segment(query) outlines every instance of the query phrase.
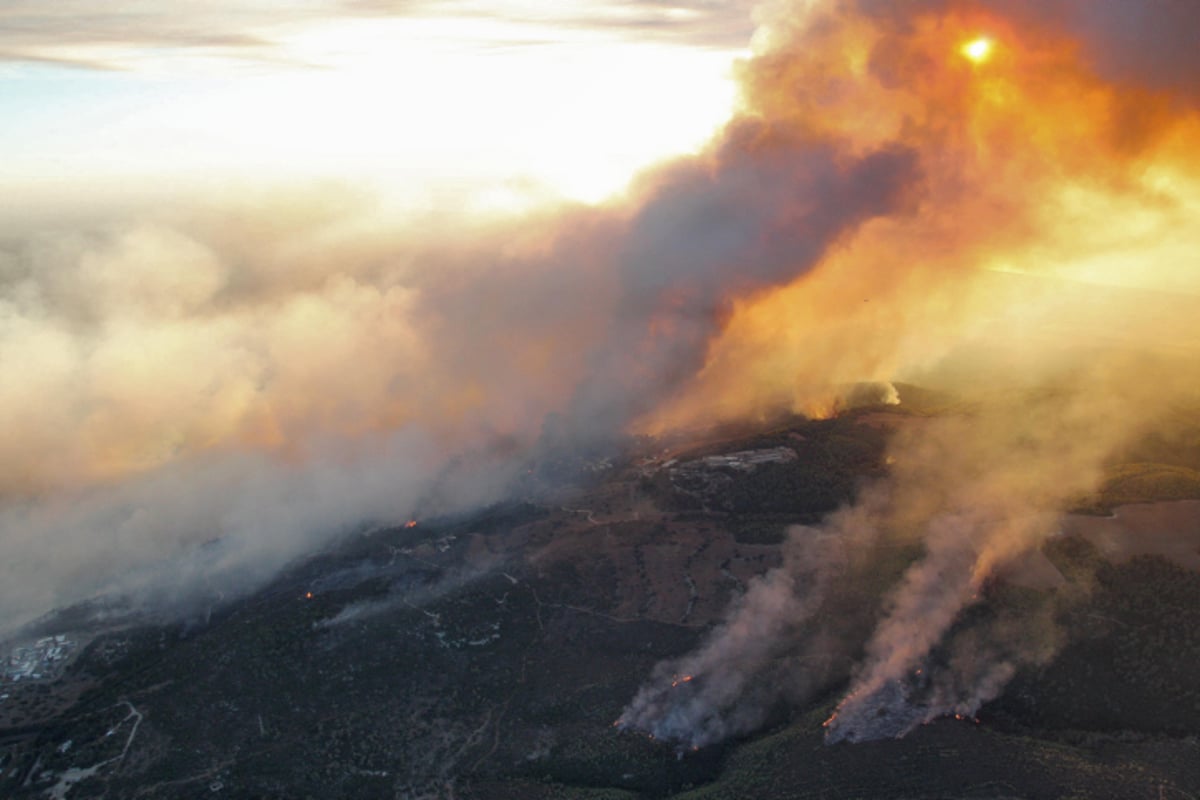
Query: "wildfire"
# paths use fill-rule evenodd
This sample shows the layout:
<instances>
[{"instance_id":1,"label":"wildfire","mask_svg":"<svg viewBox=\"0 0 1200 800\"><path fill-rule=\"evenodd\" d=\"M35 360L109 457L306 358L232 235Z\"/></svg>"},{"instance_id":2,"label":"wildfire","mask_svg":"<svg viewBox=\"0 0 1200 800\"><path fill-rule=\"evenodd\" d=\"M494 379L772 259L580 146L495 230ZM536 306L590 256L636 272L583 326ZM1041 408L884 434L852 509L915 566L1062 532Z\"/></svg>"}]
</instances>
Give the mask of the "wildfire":
<instances>
[{"instance_id":1,"label":"wildfire","mask_svg":"<svg viewBox=\"0 0 1200 800\"><path fill-rule=\"evenodd\" d=\"M1174 209L1195 208L1200 196L1196 170L1200 123L1161 94L1103 79L1080 56L1079 45L1061 31L1030 29L1017 36L1019 19L983 11L914 17L904 28L890 26L890 17L855 16L852 4L832 4L826 24L809 30L803 59L788 49L759 57L767 69L747 72L746 101L778 131L793 130L797 140L823 139L856 153L887 146L908 148L921 162L920 202L850 233L813 268L791 283L734 302L694 381L640 422L650 433L719 418L733 419L783 407L810 413L836 406L839 384L892 377L910 365L936 363L967 334L1018 349L1012 330L991 322L1018 313L1029 338L1041 337L1041 325L1059 332L1068 313L1080 337L1099 324L1091 308L1060 288L1059 279L1141 286L1194 287L1179 265L1197 244L1196 226L1173 223ZM1045 296L1032 303L1027 283L1002 283L996 275L1035 275ZM1123 336L1162 336L1148 325L1143 332L1130 326ZM879 264L910 264L912 268L891 273Z\"/></svg>"},{"instance_id":2,"label":"wildfire","mask_svg":"<svg viewBox=\"0 0 1200 800\"><path fill-rule=\"evenodd\" d=\"M682 676L676 676L671 683L672 689L684 684L688 683L694 680L694 676L690 675L686 675Z\"/></svg>"},{"instance_id":3,"label":"wildfire","mask_svg":"<svg viewBox=\"0 0 1200 800\"><path fill-rule=\"evenodd\" d=\"M305 594L305 599L309 599L309 600L313 599L314 595L311 591L307 591Z\"/></svg>"},{"instance_id":4,"label":"wildfire","mask_svg":"<svg viewBox=\"0 0 1200 800\"><path fill-rule=\"evenodd\" d=\"M403 526L407 529L415 528L418 524L416 520L410 520Z\"/></svg>"}]
</instances>

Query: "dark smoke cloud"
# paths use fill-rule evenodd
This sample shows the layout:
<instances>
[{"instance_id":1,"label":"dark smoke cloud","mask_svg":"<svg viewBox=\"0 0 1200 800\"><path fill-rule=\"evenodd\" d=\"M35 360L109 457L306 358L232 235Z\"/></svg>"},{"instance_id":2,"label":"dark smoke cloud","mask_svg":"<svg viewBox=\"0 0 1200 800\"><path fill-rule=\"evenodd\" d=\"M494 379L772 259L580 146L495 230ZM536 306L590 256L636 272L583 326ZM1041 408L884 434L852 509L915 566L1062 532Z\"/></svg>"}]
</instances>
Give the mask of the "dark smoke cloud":
<instances>
[{"instance_id":1,"label":"dark smoke cloud","mask_svg":"<svg viewBox=\"0 0 1200 800\"><path fill-rule=\"evenodd\" d=\"M938 15L953 11L979 12L981 26L986 26L987 15L1007 22L1013 35L1044 36L1048 34L1063 37L1081 47L1085 62L1105 80L1118 85L1130 85L1171 93L1191 104L1200 102L1200 86L1195 78L1200 72L1200 54L1194 44L1200 33L1200 6L1189 0L914 0L900 4L881 0L852 0L849 4L868 15L905 30L913 20L924 14Z\"/></svg>"},{"instance_id":2,"label":"dark smoke cloud","mask_svg":"<svg viewBox=\"0 0 1200 800\"><path fill-rule=\"evenodd\" d=\"M1082 43L1087 60L1105 79L1118 84L1132 84L1173 93L1193 104L1200 101L1200 88L1195 76L1200 74L1200 54L1194 44L1200 33L1200 5L1186 0L1146 0L1142 3L1123 0L1054 0L1048 3L1026 0L1013 7L1028 24L1040 24L1052 26ZM1000 12L1010 12L1009 6L996 0L989 5Z\"/></svg>"}]
</instances>

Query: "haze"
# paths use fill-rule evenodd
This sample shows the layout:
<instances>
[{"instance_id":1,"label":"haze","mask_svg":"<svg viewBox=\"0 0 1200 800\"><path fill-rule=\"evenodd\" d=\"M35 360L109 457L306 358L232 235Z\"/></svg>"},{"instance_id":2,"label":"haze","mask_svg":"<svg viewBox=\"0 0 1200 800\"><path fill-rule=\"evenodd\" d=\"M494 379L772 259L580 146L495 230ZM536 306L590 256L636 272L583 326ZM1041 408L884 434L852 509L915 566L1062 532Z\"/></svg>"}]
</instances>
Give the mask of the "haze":
<instances>
[{"instance_id":1,"label":"haze","mask_svg":"<svg viewBox=\"0 0 1200 800\"><path fill-rule=\"evenodd\" d=\"M1105 459L1149 422L1195 397L1200 127L1195 7L1182 3L957 0L731 3L512 3L326 2L296 12L266 2L90 4L0 1L5 163L0 177L11 204L0 238L0 601L7 629L62 604L115 592L182 606L203 592L230 598L355 525L462 508L503 497L519 464L552 434L570 446L791 411L832 414L853 382L907 379L964 390L981 404L978 416L893 445L896 469L888 500L868 499L830 524L850 546L892 530L928 543L870 647L857 696L873 697L938 638L983 579L1048 536L1053 516L1098 481ZM653 728L677 710L648 705L631 710L629 724ZM949 705L986 697L972 681ZM927 577L953 566L960 579L939 584Z\"/></svg>"}]
</instances>

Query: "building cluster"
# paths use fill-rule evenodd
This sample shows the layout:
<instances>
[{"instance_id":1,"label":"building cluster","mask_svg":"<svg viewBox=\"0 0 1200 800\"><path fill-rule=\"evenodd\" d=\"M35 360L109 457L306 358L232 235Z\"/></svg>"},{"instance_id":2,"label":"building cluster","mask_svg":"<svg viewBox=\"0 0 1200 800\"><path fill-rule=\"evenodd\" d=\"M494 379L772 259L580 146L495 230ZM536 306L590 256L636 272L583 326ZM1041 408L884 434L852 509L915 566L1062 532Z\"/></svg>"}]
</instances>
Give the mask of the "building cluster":
<instances>
[{"instance_id":1,"label":"building cluster","mask_svg":"<svg viewBox=\"0 0 1200 800\"><path fill-rule=\"evenodd\" d=\"M789 447L780 447L746 450L706 456L696 459L681 462L676 458L669 458L668 450L658 455L647 457L638 462L637 467L643 477L651 477L660 470L666 470L671 474L729 469L745 472L752 472L758 467L766 464L791 462L798 458L796 451Z\"/></svg>"},{"instance_id":2,"label":"building cluster","mask_svg":"<svg viewBox=\"0 0 1200 800\"><path fill-rule=\"evenodd\" d=\"M6 656L0 659L0 680L11 682L38 680L55 677L69 659L77 645L65 635L60 634L41 638L30 644L16 647Z\"/></svg>"},{"instance_id":3,"label":"building cluster","mask_svg":"<svg viewBox=\"0 0 1200 800\"><path fill-rule=\"evenodd\" d=\"M750 472L763 465L773 463L786 463L798 459L796 451L788 447L780 447L740 451L730 453L707 456L675 465L676 469L682 470L715 469L732 469L745 472Z\"/></svg>"}]
</instances>

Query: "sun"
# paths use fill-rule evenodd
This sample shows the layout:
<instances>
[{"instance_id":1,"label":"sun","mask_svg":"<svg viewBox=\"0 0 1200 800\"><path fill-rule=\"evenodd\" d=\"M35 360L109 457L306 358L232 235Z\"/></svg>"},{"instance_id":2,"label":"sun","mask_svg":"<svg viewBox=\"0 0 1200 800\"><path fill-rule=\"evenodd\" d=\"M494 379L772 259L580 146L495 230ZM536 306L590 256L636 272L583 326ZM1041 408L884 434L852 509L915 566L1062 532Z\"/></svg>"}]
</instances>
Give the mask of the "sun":
<instances>
[{"instance_id":1,"label":"sun","mask_svg":"<svg viewBox=\"0 0 1200 800\"><path fill-rule=\"evenodd\" d=\"M979 37L961 46L960 50L961 54L969 60L977 64L985 62L991 56L993 49L993 42L989 39L985 37Z\"/></svg>"}]
</instances>

